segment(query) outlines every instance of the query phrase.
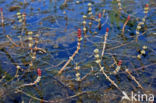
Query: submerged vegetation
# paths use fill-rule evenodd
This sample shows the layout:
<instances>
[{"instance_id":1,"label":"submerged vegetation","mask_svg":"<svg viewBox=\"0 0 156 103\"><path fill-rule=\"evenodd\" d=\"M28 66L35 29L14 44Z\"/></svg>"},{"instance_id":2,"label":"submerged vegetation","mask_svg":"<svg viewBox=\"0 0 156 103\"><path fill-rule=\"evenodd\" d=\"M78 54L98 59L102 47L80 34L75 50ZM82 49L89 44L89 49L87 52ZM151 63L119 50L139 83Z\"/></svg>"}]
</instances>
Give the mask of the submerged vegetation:
<instances>
[{"instance_id":1,"label":"submerged vegetation","mask_svg":"<svg viewBox=\"0 0 156 103\"><path fill-rule=\"evenodd\" d=\"M155 5L153 0L146 1L142 0L22 0L1 0L0 3L0 60L0 102L3 103L150 103L154 103L154 96L156 93L155 75L156 71L156 50L155 46L156 42L155 36L154 13ZM134 92L136 97L134 99L133 97Z\"/></svg>"}]
</instances>

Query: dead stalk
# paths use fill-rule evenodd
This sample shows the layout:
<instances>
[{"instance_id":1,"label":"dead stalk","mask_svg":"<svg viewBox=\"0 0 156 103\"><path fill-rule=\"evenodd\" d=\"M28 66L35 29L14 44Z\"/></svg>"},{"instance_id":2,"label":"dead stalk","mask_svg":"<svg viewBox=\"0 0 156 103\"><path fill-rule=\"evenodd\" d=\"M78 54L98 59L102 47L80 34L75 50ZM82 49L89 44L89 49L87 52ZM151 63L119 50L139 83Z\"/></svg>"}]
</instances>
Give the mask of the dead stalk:
<instances>
[{"instance_id":1,"label":"dead stalk","mask_svg":"<svg viewBox=\"0 0 156 103\"><path fill-rule=\"evenodd\" d=\"M6 35L6 36L11 43L16 47L21 47L15 43L9 35Z\"/></svg>"},{"instance_id":2,"label":"dead stalk","mask_svg":"<svg viewBox=\"0 0 156 103\"><path fill-rule=\"evenodd\" d=\"M134 80L141 89L143 89L143 87L141 85L131 73L127 68L126 71L130 77Z\"/></svg>"}]
</instances>

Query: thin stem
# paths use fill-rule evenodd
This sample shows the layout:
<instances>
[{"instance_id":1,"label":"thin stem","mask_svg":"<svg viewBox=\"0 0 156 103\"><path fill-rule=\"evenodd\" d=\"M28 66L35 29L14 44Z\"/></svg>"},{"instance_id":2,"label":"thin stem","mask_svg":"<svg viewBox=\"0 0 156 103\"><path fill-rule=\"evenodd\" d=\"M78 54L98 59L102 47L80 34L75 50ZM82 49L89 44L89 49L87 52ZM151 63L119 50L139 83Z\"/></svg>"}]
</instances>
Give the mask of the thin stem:
<instances>
[{"instance_id":1,"label":"thin stem","mask_svg":"<svg viewBox=\"0 0 156 103\"><path fill-rule=\"evenodd\" d=\"M105 37L103 44L103 48L101 56L102 58L104 55L104 54L106 46L108 34L108 32L106 32Z\"/></svg>"},{"instance_id":2,"label":"thin stem","mask_svg":"<svg viewBox=\"0 0 156 103\"><path fill-rule=\"evenodd\" d=\"M141 89L143 89L143 87L141 85L131 73L127 68L126 71L130 77L134 80Z\"/></svg>"},{"instance_id":3,"label":"thin stem","mask_svg":"<svg viewBox=\"0 0 156 103\"><path fill-rule=\"evenodd\" d=\"M122 36L125 37L124 33L125 29L125 28L127 24L130 19L130 16L128 16L123 26L122 31Z\"/></svg>"},{"instance_id":4,"label":"thin stem","mask_svg":"<svg viewBox=\"0 0 156 103\"><path fill-rule=\"evenodd\" d=\"M14 46L18 47L20 46L16 44L9 35L6 35L6 36L8 39Z\"/></svg>"},{"instance_id":5,"label":"thin stem","mask_svg":"<svg viewBox=\"0 0 156 103\"><path fill-rule=\"evenodd\" d=\"M69 63L72 61L76 54L78 54L78 52L80 49L80 43L81 45L80 41L79 39L77 49L76 50L71 57L70 56L68 60L58 73L58 74L62 74L62 73Z\"/></svg>"}]
</instances>

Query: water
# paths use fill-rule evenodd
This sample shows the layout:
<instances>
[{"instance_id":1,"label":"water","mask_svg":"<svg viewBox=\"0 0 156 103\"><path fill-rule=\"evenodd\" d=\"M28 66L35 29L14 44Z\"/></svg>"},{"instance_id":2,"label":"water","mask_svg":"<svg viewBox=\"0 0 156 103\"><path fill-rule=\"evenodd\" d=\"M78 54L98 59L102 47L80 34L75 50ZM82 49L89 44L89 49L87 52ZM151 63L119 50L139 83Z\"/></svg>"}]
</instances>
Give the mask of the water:
<instances>
[{"instance_id":1,"label":"water","mask_svg":"<svg viewBox=\"0 0 156 103\"><path fill-rule=\"evenodd\" d=\"M156 86L155 83L156 52L155 45L155 15L154 11L155 7L154 0L147 1L141 0L130 0L122 1L121 4L123 10L119 13L118 4L115 0L84 0L80 1L72 0L68 0L66 5L63 5L65 0L25 0L25 2L20 0L0 0L0 8L3 8L4 22L4 26L0 22L0 69L0 102L5 103L42 103L46 102L75 103L120 103L123 95L118 89L109 82L100 70L99 66L95 62L94 53L94 49L98 48L100 56L102 51L105 33L108 26L109 32L106 45L105 53L101 65L105 67L104 69L110 77L119 87L123 91L130 95L131 91L145 93L149 92L155 95ZM83 15L88 15L88 3L92 3L92 12L95 19L98 19L98 14L102 12L102 16L101 20L102 26L101 30L98 29L98 22L90 19L86 19L87 25L87 37L82 33L81 49L71 62L67 65L66 70L60 75L58 75L58 71L62 68L71 55L74 53L77 48L77 29L80 28L83 30L82 20L83 22ZM31 51L28 47L29 42L27 39L29 30L33 32L32 36L33 39L38 38L39 40L37 47L46 51L46 53L39 51L36 52L36 58L33 62L33 69L30 69L31 57ZM138 24L145 15L144 12L144 8L145 4L149 4L149 11L144 25L143 25L136 43L136 29ZM37 68L42 69L42 77L40 82L34 85L22 87L18 89L18 87L24 84L31 83L37 78ZM111 66L114 62L122 60L121 70L115 75L110 75L117 65ZM26 14L25 26L20 22L18 21L17 12L24 13ZM144 89L139 88L137 84L125 71L126 67L141 85ZM124 37L121 35L122 29L128 15L132 18L128 22L125 28ZM141 60L137 58L141 51L143 46L148 46L145 50L145 55L141 55ZM17 71L16 65L19 65L23 71L18 71L18 77L14 78ZM7 37L7 35L20 47L17 47L11 43ZM76 81L76 73L80 73L81 82ZM77 72L75 69L77 64L80 68ZM90 29L88 22L93 22ZM24 47L21 47L21 37ZM35 36L39 33L39 37ZM4 75L6 77L2 79ZM104 9L105 11L103 16Z\"/></svg>"}]
</instances>

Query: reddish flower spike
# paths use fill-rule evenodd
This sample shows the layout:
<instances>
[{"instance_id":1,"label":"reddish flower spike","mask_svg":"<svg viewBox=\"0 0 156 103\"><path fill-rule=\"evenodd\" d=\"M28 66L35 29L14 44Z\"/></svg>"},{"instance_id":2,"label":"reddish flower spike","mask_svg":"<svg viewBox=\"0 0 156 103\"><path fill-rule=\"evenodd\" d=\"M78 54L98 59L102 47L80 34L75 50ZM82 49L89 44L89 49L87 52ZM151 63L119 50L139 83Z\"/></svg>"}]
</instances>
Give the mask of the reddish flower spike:
<instances>
[{"instance_id":1,"label":"reddish flower spike","mask_svg":"<svg viewBox=\"0 0 156 103\"><path fill-rule=\"evenodd\" d=\"M109 28L107 26L106 31L107 32L109 32Z\"/></svg>"},{"instance_id":2,"label":"reddish flower spike","mask_svg":"<svg viewBox=\"0 0 156 103\"><path fill-rule=\"evenodd\" d=\"M128 14L127 20L130 20L130 16Z\"/></svg>"},{"instance_id":3,"label":"reddish flower spike","mask_svg":"<svg viewBox=\"0 0 156 103\"><path fill-rule=\"evenodd\" d=\"M78 38L81 38L81 29L78 29L78 35L77 33Z\"/></svg>"},{"instance_id":4,"label":"reddish flower spike","mask_svg":"<svg viewBox=\"0 0 156 103\"><path fill-rule=\"evenodd\" d=\"M100 31L101 29L101 24L100 22L98 29L99 28Z\"/></svg>"},{"instance_id":5,"label":"reddish flower spike","mask_svg":"<svg viewBox=\"0 0 156 103\"><path fill-rule=\"evenodd\" d=\"M147 5L146 3L145 7L149 7L148 3Z\"/></svg>"},{"instance_id":6,"label":"reddish flower spike","mask_svg":"<svg viewBox=\"0 0 156 103\"><path fill-rule=\"evenodd\" d=\"M118 65L119 66L121 66L122 62L122 60L119 60Z\"/></svg>"},{"instance_id":7,"label":"reddish flower spike","mask_svg":"<svg viewBox=\"0 0 156 103\"><path fill-rule=\"evenodd\" d=\"M0 8L1 13L3 10L3 8Z\"/></svg>"},{"instance_id":8,"label":"reddish flower spike","mask_svg":"<svg viewBox=\"0 0 156 103\"><path fill-rule=\"evenodd\" d=\"M24 23L26 20L26 13L23 13L24 17Z\"/></svg>"},{"instance_id":9,"label":"reddish flower spike","mask_svg":"<svg viewBox=\"0 0 156 103\"><path fill-rule=\"evenodd\" d=\"M41 69L39 68L38 67L37 72L38 76L41 76Z\"/></svg>"},{"instance_id":10,"label":"reddish flower spike","mask_svg":"<svg viewBox=\"0 0 156 103\"><path fill-rule=\"evenodd\" d=\"M25 17L26 15L26 13L22 13L24 14Z\"/></svg>"},{"instance_id":11,"label":"reddish flower spike","mask_svg":"<svg viewBox=\"0 0 156 103\"><path fill-rule=\"evenodd\" d=\"M101 18L101 13L99 13L98 17Z\"/></svg>"}]
</instances>

